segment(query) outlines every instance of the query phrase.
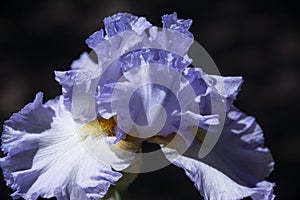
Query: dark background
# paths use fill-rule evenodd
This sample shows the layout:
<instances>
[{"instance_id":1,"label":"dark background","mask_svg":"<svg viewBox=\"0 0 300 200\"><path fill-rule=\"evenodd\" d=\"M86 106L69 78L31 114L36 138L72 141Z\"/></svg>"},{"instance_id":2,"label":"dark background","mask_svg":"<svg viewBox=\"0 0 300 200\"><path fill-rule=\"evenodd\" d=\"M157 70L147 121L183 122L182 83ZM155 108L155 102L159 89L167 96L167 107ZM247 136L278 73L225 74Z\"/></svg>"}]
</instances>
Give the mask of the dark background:
<instances>
[{"instance_id":1,"label":"dark background","mask_svg":"<svg viewBox=\"0 0 300 200\"><path fill-rule=\"evenodd\" d=\"M180 18L191 18L194 22L191 28L196 40L207 50L217 65L222 75L240 75L244 77L245 81L236 104L240 109L256 117L265 132L266 145L272 150L276 164L275 170L268 179L276 184L275 193L278 199L297 199L299 176L300 151L299 118L299 86L300 42L299 11L295 3L289 0L281 1L246 1L242 0L200 1L179 1L161 0L157 1L123 0L96 1L62 0L34 1L0 1L0 20L0 121L1 125L11 114L21 109L24 105L33 100L36 92L41 91L45 92L45 100L51 99L60 94L60 88L54 79L53 70L67 70L74 59L78 58L81 52L89 50L85 44L85 39L96 30L103 27L102 18L118 12L127 12L146 17L154 24L160 26L160 16L166 13L177 12ZM170 166L159 171L140 175L130 188L131 199L201 199L193 185L184 174L182 170ZM10 191L0 177L1 195L0 199L9 198Z\"/></svg>"}]
</instances>

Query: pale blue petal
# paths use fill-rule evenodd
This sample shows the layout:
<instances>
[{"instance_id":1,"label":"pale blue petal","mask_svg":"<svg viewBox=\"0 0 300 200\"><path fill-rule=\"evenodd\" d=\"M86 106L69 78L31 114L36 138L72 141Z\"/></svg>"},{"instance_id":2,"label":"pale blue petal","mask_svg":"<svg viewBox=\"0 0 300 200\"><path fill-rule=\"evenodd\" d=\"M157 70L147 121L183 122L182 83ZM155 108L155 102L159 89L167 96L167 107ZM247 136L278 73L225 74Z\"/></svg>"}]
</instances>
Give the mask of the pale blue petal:
<instances>
[{"instance_id":1,"label":"pale blue petal","mask_svg":"<svg viewBox=\"0 0 300 200\"><path fill-rule=\"evenodd\" d=\"M274 163L270 150L264 147L264 139L262 130L253 117L249 116L235 108L231 106L231 110L228 112L223 131L218 142L212 151L204 160L211 165L221 170L225 173L230 174L232 178L240 183L248 186L252 186L259 182L264 180L270 173L273 169Z\"/></svg>"},{"instance_id":2,"label":"pale blue petal","mask_svg":"<svg viewBox=\"0 0 300 200\"><path fill-rule=\"evenodd\" d=\"M40 133L50 128L50 125L54 116L54 112L52 109L43 107L42 102L43 98L43 94L42 93L38 93L34 101L26 106L18 113L13 114L10 118L10 119L5 122L6 126L8 126L18 131L22 131L34 133ZM28 126L28 124L29 123L32 125Z\"/></svg>"},{"instance_id":3,"label":"pale blue petal","mask_svg":"<svg viewBox=\"0 0 300 200\"><path fill-rule=\"evenodd\" d=\"M91 59L87 53L83 53L78 60L74 61L71 66L72 70L64 72L55 72L56 77L55 78L62 86L62 90L64 98L64 103L66 107L70 110L73 115L73 118L86 122L90 121L96 118L97 115L96 110L96 104L95 95L98 84L99 77L102 71L101 67L100 67Z\"/></svg>"},{"instance_id":4,"label":"pale blue petal","mask_svg":"<svg viewBox=\"0 0 300 200\"><path fill-rule=\"evenodd\" d=\"M219 103L224 102L224 111L228 111L235 100L237 95L240 90L243 81L242 77L226 77L213 75L209 75L205 73L199 68L187 68L184 72L185 77L189 80L190 83L197 95L198 99L197 101L200 103L200 110L202 115L213 114L213 106Z\"/></svg>"},{"instance_id":5,"label":"pale blue petal","mask_svg":"<svg viewBox=\"0 0 300 200\"><path fill-rule=\"evenodd\" d=\"M88 46L89 47L92 49L93 49L97 46L102 42L104 41L104 32L101 28L99 31L97 31L90 36L88 37L90 38L86 39L86 43Z\"/></svg>"},{"instance_id":6,"label":"pale blue petal","mask_svg":"<svg viewBox=\"0 0 300 200\"><path fill-rule=\"evenodd\" d=\"M106 84L98 91L97 96L98 110L101 116L108 118L116 115L119 127L122 131L127 132L134 126L138 126L137 130L139 130L143 136L147 135L145 130L138 127L152 127L151 131L154 134L167 136L167 135L178 131L179 128L186 129L191 126L198 126L206 129L211 125L219 125L218 114L208 115L202 116L197 109L197 103L193 94L193 88L188 86L187 81L181 73L182 68L178 67L175 68L172 62L167 65L156 65L155 61L160 63L159 54L152 53L153 56L146 57L147 62L143 60L143 56L132 56L140 59L129 59L135 61L128 63L132 64L123 70L124 77L117 83ZM157 118L162 116L161 109L151 115L152 109L155 105L160 105L165 111L166 118L161 120ZM150 63L142 66L134 66L135 62ZM164 123L156 133L157 128L162 120ZM144 51L139 51L134 55L143 55ZM199 85L199 87L205 88L205 86ZM201 93L205 92L200 89ZM171 88L175 89L172 92ZM154 114L157 117L153 118ZM152 119L156 120L155 123Z\"/></svg>"},{"instance_id":7,"label":"pale blue petal","mask_svg":"<svg viewBox=\"0 0 300 200\"><path fill-rule=\"evenodd\" d=\"M270 183L266 181L258 183L252 187L247 187L239 184L233 180L227 175L217 169L210 166L209 165L194 159L185 156L181 156L173 150L167 148L163 148L163 151L168 159L175 165L181 168L183 168L186 174L191 180L194 184L197 189L204 198L206 200L214 199L219 200L237 200L242 199L246 197L251 197L255 200L270 200L274 199L273 190L274 184Z\"/></svg>"},{"instance_id":8,"label":"pale blue petal","mask_svg":"<svg viewBox=\"0 0 300 200\"><path fill-rule=\"evenodd\" d=\"M113 171L110 166L97 160L87 152L76 133L73 120L70 113L66 110L63 104L62 98L55 99L43 105L42 102L42 93L38 93L34 102L29 104L21 111L13 115L9 120L5 122L2 137L2 149L6 154L5 158L1 158L0 163L7 185L16 191L12 195L13 198L21 198L34 200L40 197L46 198L57 197L57 199L89 199L102 198L107 192L110 185L113 185L123 176L118 172ZM40 115L40 119L36 118Z\"/></svg>"},{"instance_id":9,"label":"pale blue petal","mask_svg":"<svg viewBox=\"0 0 300 200\"><path fill-rule=\"evenodd\" d=\"M200 159L199 156L200 149L205 142L196 139L182 157L175 157L166 150L167 157L176 165L184 169L199 191L206 199L240 199L244 197L250 196L254 199L262 199L269 200L274 198L273 191L274 184L268 182L263 180L269 175L273 169L274 164L272 156L269 150L264 147L264 137L261 129L253 117L248 116L232 106L228 113L225 123L224 128L218 141L209 154L205 157Z\"/></svg>"},{"instance_id":10,"label":"pale blue petal","mask_svg":"<svg viewBox=\"0 0 300 200\"><path fill-rule=\"evenodd\" d=\"M73 88L75 81L76 76L78 72L78 70L71 70L63 72L57 71L55 71L55 79L62 87L62 92L64 99L64 103L68 110L71 110L71 106L73 93Z\"/></svg>"},{"instance_id":11,"label":"pale blue petal","mask_svg":"<svg viewBox=\"0 0 300 200\"><path fill-rule=\"evenodd\" d=\"M127 53L114 62L105 70L100 79L98 88L96 96L98 109L99 114L103 117L108 119L117 113L112 113L111 105L112 99L112 93L114 90L115 82L117 82L122 76L124 74L135 68L140 67L142 63L158 64L163 65L177 71L180 73L191 63L177 55L161 50L155 49L141 49L131 52ZM168 101L165 101L166 104ZM123 89L126 90L126 88Z\"/></svg>"},{"instance_id":12,"label":"pale blue petal","mask_svg":"<svg viewBox=\"0 0 300 200\"><path fill-rule=\"evenodd\" d=\"M193 38L193 35L188 31L192 23L192 20L190 19L185 20L183 19L178 19L177 14L175 11L174 13L169 15L167 14L162 17L162 19L163 27L169 29L181 32L181 33L185 34L190 37Z\"/></svg>"},{"instance_id":13,"label":"pale blue petal","mask_svg":"<svg viewBox=\"0 0 300 200\"><path fill-rule=\"evenodd\" d=\"M112 37L114 35L127 30L143 30L146 28L152 27L151 26L151 24L143 17L138 17L128 13L119 13L112 16L106 17L104 20L105 30L108 37Z\"/></svg>"}]
</instances>

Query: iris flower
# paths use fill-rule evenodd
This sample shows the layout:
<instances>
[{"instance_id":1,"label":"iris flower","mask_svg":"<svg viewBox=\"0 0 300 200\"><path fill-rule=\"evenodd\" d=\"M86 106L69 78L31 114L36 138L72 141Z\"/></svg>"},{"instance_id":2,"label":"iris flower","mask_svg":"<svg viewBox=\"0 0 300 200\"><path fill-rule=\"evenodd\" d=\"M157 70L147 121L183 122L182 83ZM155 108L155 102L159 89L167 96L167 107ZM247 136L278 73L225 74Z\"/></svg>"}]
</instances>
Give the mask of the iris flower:
<instances>
[{"instance_id":1,"label":"iris flower","mask_svg":"<svg viewBox=\"0 0 300 200\"><path fill-rule=\"evenodd\" d=\"M20 198L31 199L56 197L58 199L101 199L108 193L109 188L116 184L123 176L122 171L127 169L138 159L143 141L158 143L166 158L173 164L183 169L185 173L205 199L217 199L228 200L246 198L270 200L274 198L273 191L274 184L264 180L272 172L274 163L269 149L264 146L264 139L262 130L253 117L248 116L233 105L243 81L241 77L226 77L206 74L201 68L192 66L188 51L193 41L193 35L188 31L193 20L178 19L176 13L162 16L163 29L159 30L156 26L152 26L144 17L139 17L126 13L120 13L104 19L105 31L100 30L91 35L85 42L94 52L93 56L83 52L80 58L72 63L71 70L63 72L55 72L56 79L62 87L62 95L45 103L41 92L36 95L35 100L27 105L19 112L14 114L4 123L1 148L6 155L0 161L6 183L15 191L11 196L15 199ZM216 133L221 127L221 134L211 150L206 156L199 156L199 151L210 142L205 138ZM223 106L224 118L222 120L220 109L213 109L215 105ZM176 143L171 141L176 137Z\"/></svg>"}]
</instances>

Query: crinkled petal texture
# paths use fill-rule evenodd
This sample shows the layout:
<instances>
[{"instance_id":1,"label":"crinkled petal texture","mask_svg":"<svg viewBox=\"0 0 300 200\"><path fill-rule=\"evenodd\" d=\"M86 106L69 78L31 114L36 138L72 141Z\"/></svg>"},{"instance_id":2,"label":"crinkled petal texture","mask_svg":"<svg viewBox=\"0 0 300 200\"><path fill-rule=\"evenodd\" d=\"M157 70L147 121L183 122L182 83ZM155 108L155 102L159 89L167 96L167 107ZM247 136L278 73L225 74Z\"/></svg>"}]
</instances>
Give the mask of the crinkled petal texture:
<instances>
[{"instance_id":1,"label":"crinkled petal texture","mask_svg":"<svg viewBox=\"0 0 300 200\"><path fill-rule=\"evenodd\" d=\"M99 104L95 104L95 96L98 90L102 90L106 85L116 83L131 67L139 65L138 60L131 60L139 57L131 56L131 54L138 55L133 51L146 49L145 58L148 62L157 61L161 64L167 63L172 64L175 69L182 70L188 66L190 60L186 54L193 41L188 29L191 24L191 20L185 20L177 19L176 13L163 17L164 29L161 31L157 31L157 27L152 26L144 17L139 17L126 13L120 13L104 19L106 35L104 37L104 31L102 30L96 32L86 40L87 45L94 50L97 56L98 64L94 63L85 52L77 61L72 64L72 70L65 72L56 72L56 79L62 86L65 99L65 105L71 112L74 118L86 122L95 119L95 108L99 109ZM145 31L146 28L151 28L149 37Z\"/></svg>"},{"instance_id":2,"label":"crinkled petal texture","mask_svg":"<svg viewBox=\"0 0 300 200\"><path fill-rule=\"evenodd\" d=\"M62 97L48 102L44 106L42 103L43 93L38 93L34 101L23 108L20 112L13 115L10 119L5 122L2 138L2 150L8 155L0 160L0 165L3 170L4 177L8 185L16 191L12 195L13 198L36 199L40 196L46 198L57 197L57 199L98 199L103 197L107 192L110 186L115 184L121 177L121 173L112 170L111 165L94 158L86 149L78 136L76 122L72 119L71 115L64 107Z\"/></svg>"},{"instance_id":3,"label":"crinkled petal texture","mask_svg":"<svg viewBox=\"0 0 300 200\"><path fill-rule=\"evenodd\" d=\"M218 112L223 112L219 107L224 107L224 112L230 108L243 80L239 77L230 77L210 76L204 73L200 69L189 67L191 61L187 53L193 41L193 36L188 30L191 25L191 20L178 19L176 13L162 16L163 29L159 31L142 17L137 17L127 13L120 13L104 19L106 37L103 30L98 31L88 38L86 42L95 52L98 58L98 64L94 63L85 52L78 60L73 63L71 72L56 72L56 79L62 86L66 105L73 115L73 118L85 121L95 120L96 113L107 119L118 114L118 126L123 131L123 135L131 129L133 120L138 126L146 126L161 121L165 121L159 135L166 135L178 131L181 124L182 135L187 140L191 140L192 136L188 138L189 126L198 126L204 129L219 123L217 118ZM162 109L156 109L156 113L150 114L154 104L165 108L168 121L159 119L155 122L150 119L161 115ZM160 65L163 70L157 70L155 74L152 69L136 73L143 65ZM176 84L179 76L186 80ZM114 99L114 92L119 94L118 99ZM157 82L169 82L162 86ZM132 107L125 103L130 99ZM150 28L148 34L144 33L146 28ZM173 75L166 73L168 71L174 71ZM181 98L185 105L179 102ZM139 90L130 94L134 89ZM191 85L193 91L188 90ZM130 115L126 111L130 109ZM123 81L124 77L128 80Z\"/></svg>"},{"instance_id":4,"label":"crinkled petal texture","mask_svg":"<svg viewBox=\"0 0 300 200\"><path fill-rule=\"evenodd\" d=\"M273 169L274 162L271 154L268 149L263 146L264 140L262 130L256 122L254 118L246 115L235 108L233 106L227 115L224 129L216 145L208 155L204 159L199 159L199 151L202 145L205 145L205 141L195 140L187 152L182 156L177 153L176 150L164 147L162 149L168 159L175 165L184 169L186 174L194 183L199 192L203 195L205 199L228 200L241 199L249 196L256 200L260 199L269 200L274 199L273 190L274 184L263 180L270 174Z\"/></svg>"}]
</instances>

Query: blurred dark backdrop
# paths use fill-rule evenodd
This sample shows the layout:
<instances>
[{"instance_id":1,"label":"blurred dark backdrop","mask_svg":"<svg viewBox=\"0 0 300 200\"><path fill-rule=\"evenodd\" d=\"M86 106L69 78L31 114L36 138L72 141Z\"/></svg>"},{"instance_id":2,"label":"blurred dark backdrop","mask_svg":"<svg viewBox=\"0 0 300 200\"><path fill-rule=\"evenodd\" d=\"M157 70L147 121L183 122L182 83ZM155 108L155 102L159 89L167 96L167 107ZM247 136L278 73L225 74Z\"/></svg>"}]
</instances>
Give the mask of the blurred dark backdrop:
<instances>
[{"instance_id":1,"label":"blurred dark backdrop","mask_svg":"<svg viewBox=\"0 0 300 200\"><path fill-rule=\"evenodd\" d=\"M96 30L103 27L102 19L117 12L128 12L141 16L147 17L152 24L160 25L160 16L166 13L177 12L180 18L190 18L194 20L191 30L197 40L210 54L216 63L222 75L241 75L246 80L235 104L244 111L255 116L265 131L266 144L272 151L276 162L275 170L268 179L277 184L275 193L279 199L296 199L297 190L300 177L298 172L300 160L299 110L300 60L300 40L299 11L295 3L291 0L279 1L246 1L242 0L200 1L167 1L159 0L145 1L135 0L119 1L115 0L103 1L55 0L29 1L0 1L0 45L1 49L0 58L0 126L14 112L16 112L33 99L37 91L45 91L45 100L51 99L60 94L60 88L54 79L53 70L67 70L74 59L78 58L81 52L89 50L85 44L85 39ZM181 170L170 166L159 171L141 175L130 188L131 199L201 199L191 183ZM9 199L10 190L6 187L1 174L1 195L0 199Z\"/></svg>"}]
</instances>

